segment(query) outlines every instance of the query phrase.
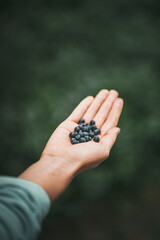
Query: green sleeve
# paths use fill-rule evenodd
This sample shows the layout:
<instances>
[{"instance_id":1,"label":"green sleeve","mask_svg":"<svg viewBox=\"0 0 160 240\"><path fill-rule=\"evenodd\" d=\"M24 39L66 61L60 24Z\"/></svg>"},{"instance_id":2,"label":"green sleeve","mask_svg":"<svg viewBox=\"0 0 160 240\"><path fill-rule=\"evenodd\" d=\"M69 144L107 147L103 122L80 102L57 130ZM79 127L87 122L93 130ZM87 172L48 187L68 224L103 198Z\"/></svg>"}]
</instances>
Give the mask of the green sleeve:
<instances>
[{"instance_id":1,"label":"green sleeve","mask_svg":"<svg viewBox=\"0 0 160 240\"><path fill-rule=\"evenodd\" d=\"M19 178L9 177L4 176L0 178L0 239L7 240L31 240L36 239L41 229L42 221L47 214L49 210L51 203L49 198L47 194L41 187L34 183Z\"/></svg>"}]
</instances>

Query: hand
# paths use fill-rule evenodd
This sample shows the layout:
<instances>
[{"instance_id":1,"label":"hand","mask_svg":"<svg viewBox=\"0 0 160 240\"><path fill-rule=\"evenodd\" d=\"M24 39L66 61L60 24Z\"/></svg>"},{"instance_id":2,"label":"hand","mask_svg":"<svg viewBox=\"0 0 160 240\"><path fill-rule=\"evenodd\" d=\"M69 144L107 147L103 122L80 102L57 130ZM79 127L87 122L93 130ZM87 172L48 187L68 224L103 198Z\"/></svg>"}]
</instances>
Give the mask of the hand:
<instances>
[{"instance_id":1,"label":"hand","mask_svg":"<svg viewBox=\"0 0 160 240\"><path fill-rule=\"evenodd\" d=\"M65 159L70 164L79 166L78 173L85 170L96 167L98 165L109 156L110 151L115 141L120 129L116 127L122 110L123 104L123 100L120 98L118 98L118 93L114 90L109 91L105 90L101 90L95 98L95 99L91 96L87 97L82 101L80 103L66 120L59 125L50 138L42 154L42 155L49 155L59 159ZM93 118L96 122L97 127L101 129L100 142L97 143L93 141L72 145L69 138L69 133L73 131L76 126L81 118L85 118L85 123L90 122Z\"/></svg>"},{"instance_id":2,"label":"hand","mask_svg":"<svg viewBox=\"0 0 160 240\"><path fill-rule=\"evenodd\" d=\"M51 136L44 150L38 163L30 167L29 171L26 170L20 177L35 182L44 188L52 200L61 194L61 193L67 186L73 178L76 175L83 171L96 167L103 161L108 158L111 149L116 140L118 134L121 130L117 126L119 118L121 114L123 106L123 100L118 97L118 92L114 90L109 91L104 89L98 93L96 97L89 96L80 102L80 103L66 120L60 124ZM85 123L87 123L94 119L97 127L101 129L100 140L98 143L93 141L72 145L68 134L73 131L81 118L85 118Z\"/></svg>"}]
</instances>

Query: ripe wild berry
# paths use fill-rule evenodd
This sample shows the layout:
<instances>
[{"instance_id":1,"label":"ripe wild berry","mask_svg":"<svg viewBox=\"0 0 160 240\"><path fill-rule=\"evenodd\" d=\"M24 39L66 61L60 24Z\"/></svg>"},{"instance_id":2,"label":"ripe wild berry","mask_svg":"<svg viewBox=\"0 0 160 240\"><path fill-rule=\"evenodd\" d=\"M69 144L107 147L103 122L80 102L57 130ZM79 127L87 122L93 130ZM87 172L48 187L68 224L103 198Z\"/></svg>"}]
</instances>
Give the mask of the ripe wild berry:
<instances>
[{"instance_id":1,"label":"ripe wild berry","mask_svg":"<svg viewBox=\"0 0 160 240\"><path fill-rule=\"evenodd\" d=\"M100 129L96 129L95 131L94 129L94 134L97 135L101 134L100 133Z\"/></svg>"},{"instance_id":2,"label":"ripe wild berry","mask_svg":"<svg viewBox=\"0 0 160 240\"><path fill-rule=\"evenodd\" d=\"M83 136L88 136L90 134L87 132L83 132Z\"/></svg>"},{"instance_id":3,"label":"ripe wild berry","mask_svg":"<svg viewBox=\"0 0 160 240\"><path fill-rule=\"evenodd\" d=\"M94 125L95 123L94 119L93 121L92 119L90 122L91 125Z\"/></svg>"},{"instance_id":4,"label":"ripe wild berry","mask_svg":"<svg viewBox=\"0 0 160 240\"><path fill-rule=\"evenodd\" d=\"M100 140L101 139L97 136L95 136L93 140L96 142L99 142Z\"/></svg>"},{"instance_id":5,"label":"ripe wild berry","mask_svg":"<svg viewBox=\"0 0 160 240\"><path fill-rule=\"evenodd\" d=\"M77 132L80 130L79 126L76 126L74 130Z\"/></svg>"},{"instance_id":6,"label":"ripe wild berry","mask_svg":"<svg viewBox=\"0 0 160 240\"><path fill-rule=\"evenodd\" d=\"M82 138L84 135L84 134L81 129L78 133Z\"/></svg>"},{"instance_id":7,"label":"ripe wild berry","mask_svg":"<svg viewBox=\"0 0 160 240\"><path fill-rule=\"evenodd\" d=\"M96 130L97 128L97 126L96 125L92 125L92 131Z\"/></svg>"},{"instance_id":8,"label":"ripe wild berry","mask_svg":"<svg viewBox=\"0 0 160 240\"><path fill-rule=\"evenodd\" d=\"M80 142L76 140L75 140L74 139L73 144L76 144Z\"/></svg>"},{"instance_id":9,"label":"ripe wild berry","mask_svg":"<svg viewBox=\"0 0 160 240\"><path fill-rule=\"evenodd\" d=\"M83 131L84 126L85 125L82 124L78 125L79 129Z\"/></svg>"},{"instance_id":10,"label":"ripe wild berry","mask_svg":"<svg viewBox=\"0 0 160 240\"><path fill-rule=\"evenodd\" d=\"M71 138L71 143L72 143L77 140L75 138Z\"/></svg>"},{"instance_id":11,"label":"ripe wild berry","mask_svg":"<svg viewBox=\"0 0 160 240\"><path fill-rule=\"evenodd\" d=\"M81 118L79 121L79 123L85 123L85 119Z\"/></svg>"},{"instance_id":12,"label":"ripe wild berry","mask_svg":"<svg viewBox=\"0 0 160 240\"><path fill-rule=\"evenodd\" d=\"M90 138L87 134L85 137L85 138L87 142L91 140L91 136Z\"/></svg>"},{"instance_id":13,"label":"ripe wild berry","mask_svg":"<svg viewBox=\"0 0 160 240\"><path fill-rule=\"evenodd\" d=\"M94 133L91 131L90 130L89 135L92 139L94 137Z\"/></svg>"},{"instance_id":14,"label":"ripe wild berry","mask_svg":"<svg viewBox=\"0 0 160 240\"><path fill-rule=\"evenodd\" d=\"M86 139L83 137L82 136L79 140L80 143L86 142Z\"/></svg>"},{"instance_id":15,"label":"ripe wild berry","mask_svg":"<svg viewBox=\"0 0 160 240\"><path fill-rule=\"evenodd\" d=\"M75 132L70 132L69 136L70 138L75 137Z\"/></svg>"},{"instance_id":16,"label":"ripe wild berry","mask_svg":"<svg viewBox=\"0 0 160 240\"><path fill-rule=\"evenodd\" d=\"M89 130L87 126L84 126L83 129L83 131L88 131Z\"/></svg>"},{"instance_id":17,"label":"ripe wild berry","mask_svg":"<svg viewBox=\"0 0 160 240\"><path fill-rule=\"evenodd\" d=\"M77 134L75 137L76 140L79 140L81 138L80 134Z\"/></svg>"}]
</instances>

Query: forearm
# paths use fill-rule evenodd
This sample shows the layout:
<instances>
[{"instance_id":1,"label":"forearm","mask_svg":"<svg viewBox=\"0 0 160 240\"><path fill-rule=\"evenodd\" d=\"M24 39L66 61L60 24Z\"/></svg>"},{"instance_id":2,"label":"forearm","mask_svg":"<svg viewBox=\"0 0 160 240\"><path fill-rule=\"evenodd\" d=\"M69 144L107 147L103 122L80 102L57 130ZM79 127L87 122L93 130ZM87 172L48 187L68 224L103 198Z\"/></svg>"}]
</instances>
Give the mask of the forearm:
<instances>
[{"instance_id":1,"label":"forearm","mask_svg":"<svg viewBox=\"0 0 160 240\"><path fill-rule=\"evenodd\" d=\"M73 178L76 174L78 170L78 166L76 166L76 164L71 163L65 159L59 159L52 157L54 156L47 155L43 155L40 159L40 160L33 164L18 177L35 183L42 187L47 193L51 201L55 200L66 188L72 180Z\"/></svg>"}]
</instances>

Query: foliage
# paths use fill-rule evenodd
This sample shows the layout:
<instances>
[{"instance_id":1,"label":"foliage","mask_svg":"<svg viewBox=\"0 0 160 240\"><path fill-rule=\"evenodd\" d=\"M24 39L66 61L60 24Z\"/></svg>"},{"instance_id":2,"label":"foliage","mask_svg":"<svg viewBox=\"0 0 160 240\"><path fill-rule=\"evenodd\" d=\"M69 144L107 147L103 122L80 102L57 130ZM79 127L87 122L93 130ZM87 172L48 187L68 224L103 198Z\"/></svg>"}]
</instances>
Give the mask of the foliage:
<instances>
[{"instance_id":1,"label":"foliage","mask_svg":"<svg viewBox=\"0 0 160 240\"><path fill-rule=\"evenodd\" d=\"M132 193L138 191L142 192L143 187L159 185L159 157L160 113L159 109L160 95L160 71L159 67L160 53L160 40L159 1L139 0L131 1L123 0L95 1L91 0L81 1L50 1L26 1L0 1L1 37L0 41L1 47L0 71L1 77L1 96L2 100L0 124L1 128L1 151L0 170L1 174L16 176L38 159L50 135L54 130L70 113L79 102L88 95L96 95L101 88L116 89L124 100L124 109L120 121L121 132L108 160L95 169L80 175L76 178L65 192L54 204L51 212L46 221L46 228L64 217L66 219L77 219L85 213L92 202L103 199L103 204L110 195L122 198L120 188L125 195L128 191ZM109 239L126 239L123 232L117 232L119 238L115 235L111 235ZM113 211L118 208L115 202L112 207ZM149 233L152 238L157 230ZM126 201L124 196L122 202Z\"/></svg>"}]
</instances>

